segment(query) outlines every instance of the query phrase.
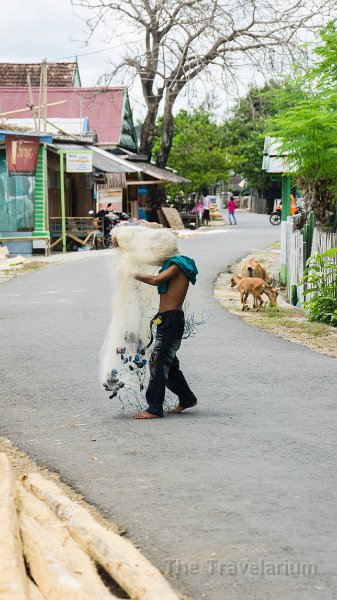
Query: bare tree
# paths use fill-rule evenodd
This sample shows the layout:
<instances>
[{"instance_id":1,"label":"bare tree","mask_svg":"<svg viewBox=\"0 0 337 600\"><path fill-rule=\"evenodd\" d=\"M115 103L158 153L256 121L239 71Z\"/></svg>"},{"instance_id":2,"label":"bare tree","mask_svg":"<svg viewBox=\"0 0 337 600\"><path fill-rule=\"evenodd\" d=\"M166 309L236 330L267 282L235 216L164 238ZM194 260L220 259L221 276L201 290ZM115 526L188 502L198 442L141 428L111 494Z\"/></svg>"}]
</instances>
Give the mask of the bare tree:
<instances>
[{"instance_id":1,"label":"bare tree","mask_svg":"<svg viewBox=\"0 0 337 600\"><path fill-rule=\"evenodd\" d=\"M72 0L74 6L90 9L90 16L87 22L92 34L101 22L110 27L114 34L124 36L125 56L110 75L114 77L119 71L127 69L140 78L147 111L142 129L141 152L151 157L156 122L160 104L163 103L163 119L162 142L157 161L158 166L166 166L171 146L173 134L173 108L178 96L186 86L211 70L220 78L221 74L236 73L242 65L258 65L260 69L266 68L281 57L293 57L299 42L307 39L306 31L319 27L336 4L333 0L132 0ZM125 43L136 33L137 41L130 44Z\"/></svg>"}]
</instances>

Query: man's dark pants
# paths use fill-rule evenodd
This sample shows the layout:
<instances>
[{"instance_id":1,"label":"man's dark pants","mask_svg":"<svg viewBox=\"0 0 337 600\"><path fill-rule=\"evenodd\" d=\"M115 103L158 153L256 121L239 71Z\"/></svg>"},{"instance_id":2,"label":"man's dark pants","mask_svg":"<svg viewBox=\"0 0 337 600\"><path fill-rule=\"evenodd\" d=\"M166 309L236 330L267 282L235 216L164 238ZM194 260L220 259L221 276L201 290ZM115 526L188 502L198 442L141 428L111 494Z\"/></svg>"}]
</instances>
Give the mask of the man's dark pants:
<instances>
[{"instance_id":1,"label":"man's dark pants","mask_svg":"<svg viewBox=\"0 0 337 600\"><path fill-rule=\"evenodd\" d=\"M157 331L155 343L150 360L150 380L146 394L146 398L148 402L147 412L163 417L163 406L165 395L165 386L179 397L179 406L187 408L195 404L197 399L189 387L182 372L181 372L176 354L181 344L185 323L183 310L176 310L174 311L167 311L158 315L162 321L157 327Z\"/></svg>"}]
</instances>

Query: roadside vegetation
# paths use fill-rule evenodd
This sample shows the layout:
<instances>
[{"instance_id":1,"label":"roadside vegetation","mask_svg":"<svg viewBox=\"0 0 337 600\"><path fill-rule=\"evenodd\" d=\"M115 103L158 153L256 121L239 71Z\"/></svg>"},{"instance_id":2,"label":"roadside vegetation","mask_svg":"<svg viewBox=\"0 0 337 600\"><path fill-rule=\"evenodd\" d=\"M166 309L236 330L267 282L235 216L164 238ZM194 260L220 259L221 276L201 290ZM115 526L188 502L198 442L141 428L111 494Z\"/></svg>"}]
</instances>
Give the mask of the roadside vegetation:
<instances>
[{"instance_id":1,"label":"roadside vegetation","mask_svg":"<svg viewBox=\"0 0 337 600\"><path fill-rule=\"evenodd\" d=\"M239 293L230 286L231 273L223 273L216 279L214 290L214 296L223 307L252 326L256 326L289 341L301 344L321 353L337 358L337 329L326 322L312 321L312 317L305 308L297 308L287 303L283 297L282 292L279 293L279 312L267 304L257 313L252 307L252 301L250 310L242 312ZM254 251L254 257L265 266L274 283L278 280L279 258L280 253L279 244L274 244L262 251ZM232 266L231 271L240 274L243 265L247 259L253 256L249 256Z\"/></svg>"}]
</instances>

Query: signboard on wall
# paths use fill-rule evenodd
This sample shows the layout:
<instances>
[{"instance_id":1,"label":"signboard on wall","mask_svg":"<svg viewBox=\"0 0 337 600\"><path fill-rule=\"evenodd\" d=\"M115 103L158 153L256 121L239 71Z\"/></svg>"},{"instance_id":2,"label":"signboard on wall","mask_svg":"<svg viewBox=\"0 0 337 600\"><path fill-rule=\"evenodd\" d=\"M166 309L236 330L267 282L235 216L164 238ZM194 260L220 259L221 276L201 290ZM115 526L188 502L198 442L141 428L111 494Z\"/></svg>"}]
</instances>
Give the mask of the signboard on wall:
<instances>
[{"instance_id":1,"label":"signboard on wall","mask_svg":"<svg viewBox=\"0 0 337 600\"><path fill-rule=\"evenodd\" d=\"M92 152L88 151L86 152L66 152L66 171L69 173L92 173Z\"/></svg>"},{"instance_id":2,"label":"signboard on wall","mask_svg":"<svg viewBox=\"0 0 337 600\"><path fill-rule=\"evenodd\" d=\"M40 141L39 137L31 136L6 135L6 156L8 172L9 176L35 176Z\"/></svg>"},{"instance_id":3,"label":"signboard on wall","mask_svg":"<svg viewBox=\"0 0 337 600\"><path fill-rule=\"evenodd\" d=\"M98 211L103 210L107 210L107 205L109 204L113 205L108 208L113 211L122 212L122 195L123 193L122 188L109 188L105 185L97 185L97 201Z\"/></svg>"}]
</instances>

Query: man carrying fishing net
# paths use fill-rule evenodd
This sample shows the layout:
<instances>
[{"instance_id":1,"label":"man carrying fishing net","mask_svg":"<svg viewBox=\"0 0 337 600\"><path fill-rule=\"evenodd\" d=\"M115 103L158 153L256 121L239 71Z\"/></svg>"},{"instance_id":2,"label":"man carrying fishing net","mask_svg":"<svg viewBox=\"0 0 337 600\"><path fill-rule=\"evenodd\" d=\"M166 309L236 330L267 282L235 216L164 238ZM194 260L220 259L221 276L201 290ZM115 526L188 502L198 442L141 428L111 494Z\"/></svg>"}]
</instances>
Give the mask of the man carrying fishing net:
<instances>
[{"instance_id":1,"label":"man carrying fishing net","mask_svg":"<svg viewBox=\"0 0 337 600\"><path fill-rule=\"evenodd\" d=\"M158 275L135 274L135 279L143 283L157 287L160 298L159 311L151 322L157 327L155 343L149 364L150 368L150 379L146 394L148 405L146 410L134 415L134 419L149 419L163 417L163 406L166 387L179 397L179 405L171 413L178 414L197 404L197 399L189 387L179 365L179 361L176 354L180 346L184 331L185 320L182 308L190 283L195 284L198 271L193 259L179 255L172 257L164 263Z\"/></svg>"}]
</instances>

